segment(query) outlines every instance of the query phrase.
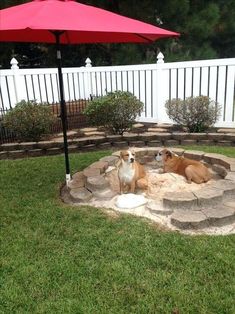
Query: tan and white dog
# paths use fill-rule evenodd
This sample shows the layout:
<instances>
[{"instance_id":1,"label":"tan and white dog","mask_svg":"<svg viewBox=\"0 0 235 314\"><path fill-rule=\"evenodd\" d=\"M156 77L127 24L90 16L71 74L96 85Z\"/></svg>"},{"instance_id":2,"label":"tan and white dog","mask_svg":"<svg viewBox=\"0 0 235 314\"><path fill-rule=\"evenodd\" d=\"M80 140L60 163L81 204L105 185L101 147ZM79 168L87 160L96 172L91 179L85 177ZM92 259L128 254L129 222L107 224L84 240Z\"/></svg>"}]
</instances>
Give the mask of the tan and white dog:
<instances>
[{"instance_id":1,"label":"tan and white dog","mask_svg":"<svg viewBox=\"0 0 235 314\"><path fill-rule=\"evenodd\" d=\"M143 165L142 165L135 160L135 154L133 151L129 150L124 150L120 152L120 162L118 170L118 175L120 183L120 191L121 195L125 190L125 186L126 187L131 191L129 192L134 193L136 186L142 189L146 189L148 186L146 177L146 173Z\"/></svg>"},{"instance_id":2,"label":"tan and white dog","mask_svg":"<svg viewBox=\"0 0 235 314\"><path fill-rule=\"evenodd\" d=\"M198 184L209 181L211 178L211 174L205 165L198 161L182 157L175 154L169 150L165 148L160 151L156 157L156 161L161 161L163 164L163 171L164 173L171 172L184 176L187 180L188 183L194 182Z\"/></svg>"}]
</instances>

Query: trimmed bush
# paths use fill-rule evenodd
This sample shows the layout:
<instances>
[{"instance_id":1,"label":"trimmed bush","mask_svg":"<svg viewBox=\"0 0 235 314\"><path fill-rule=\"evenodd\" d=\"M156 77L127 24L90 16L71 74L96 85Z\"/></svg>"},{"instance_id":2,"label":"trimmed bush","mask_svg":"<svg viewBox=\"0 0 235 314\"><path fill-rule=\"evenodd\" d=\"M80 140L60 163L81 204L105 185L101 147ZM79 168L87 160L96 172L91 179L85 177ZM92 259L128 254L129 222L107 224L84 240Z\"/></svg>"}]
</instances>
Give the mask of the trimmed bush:
<instances>
[{"instance_id":1,"label":"trimmed bush","mask_svg":"<svg viewBox=\"0 0 235 314\"><path fill-rule=\"evenodd\" d=\"M29 101L27 102L23 100L19 103L3 117L3 125L8 129L16 134L18 140L23 141L37 141L41 139L43 135L48 134L50 130L50 126L51 126L55 119L52 112L51 108L47 105L42 104L38 104L34 101Z\"/></svg>"},{"instance_id":2,"label":"trimmed bush","mask_svg":"<svg viewBox=\"0 0 235 314\"><path fill-rule=\"evenodd\" d=\"M184 99L186 100L176 99L168 100L165 105L167 114L168 114L169 118L181 126L186 127L189 132L193 132L195 133L199 132L203 132L207 130L217 122L220 115L221 107L214 101L210 100L210 98L206 96L199 96L197 97L191 97Z\"/></svg>"},{"instance_id":3,"label":"trimmed bush","mask_svg":"<svg viewBox=\"0 0 235 314\"><path fill-rule=\"evenodd\" d=\"M88 119L91 124L95 126L102 126L115 134L123 134L123 132L131 128L137 117L143 109L143 103L139 100L132 94L130 92L120 91L110 92L106 96L94 98L87 107L84 112Z\"/></svg>"}]
</instances>

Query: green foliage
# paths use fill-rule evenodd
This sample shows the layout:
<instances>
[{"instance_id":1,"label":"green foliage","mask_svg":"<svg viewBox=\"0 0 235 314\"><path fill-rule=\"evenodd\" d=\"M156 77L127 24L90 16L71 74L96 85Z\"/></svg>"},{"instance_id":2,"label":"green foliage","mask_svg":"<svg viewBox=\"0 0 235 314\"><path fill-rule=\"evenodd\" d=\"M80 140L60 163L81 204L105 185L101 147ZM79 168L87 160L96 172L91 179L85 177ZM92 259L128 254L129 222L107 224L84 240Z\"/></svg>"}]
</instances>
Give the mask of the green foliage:
<instances>
[{"instance_id":1,"label":"green foliage","mask_svg":"<svg viewBox=\"0 0 235 314\"><path fill-rule=\"evenodd\" d=\"M116 134L123 134L123 132L129 129L135 121L136 117L140 114L143 108L143 103L139 100L132 94L129 92L119 91L109 93L105 96L96 98L91 101L88 106L85 110L85 114L88 118L91 124L97 126L102 126L106 128Z\"/></svg>"},{"instance_id":2,"label":"green foliage","mask_svg":"<svg viewBox=\"0 0 235 314\"><path fill-rule=\"evenodd\" d=\"M165 105L167 113L170 119L171 119L178 124L187 128L189 132L202 132L206 130L214 124L218 120L220 113L221 108L216 102L212 101L209 97L205 96L199 96L197 97L191 97L184 99L186 100L176 99L168 100Z\"/></svg>"},{"instance_id":3,"label":"green foliage","mask_svg":"<svg viewBox=\"0 0 235 314\"><path fill-rule=\"evenodd\" d=\"M94 66L103 65L128 64L155 62L158 51L160 50L164 53L166 61L177 61L234 57L235 51L235 0L211 0L207 1L201 0L168 0L162 1L148 0L144 1L136 0L88 0L81 0L82 3L94 5L129 17L138 19L151 24L182 33L179 39L172 38L159 40L151 44L104 44L82 45L67 45L62 47L63 63L64 66L77 66L84 65L84 60L89 56ZM9 61L13 55L19 62L20 67L44 67L55 66L55 53L54 46L50 45L34 43L30 44L26 43L2 43L0 46L0 65L5 68L9 68ZM20 3L30 1L2 0L0 4L0 8L4 8L11 5L16 5Z\"/></svg>"},{"instance_id":4,"label":"green foliage","mask_svg":"<svg viewBox=\"0 0 235 314\"><path fill-rule=\"evenodd\" d=\"M47 105L42 104L38 104L34 101L27 102L23 100L23 101L19 102L16 106L5 115L3 119L3 125L10 130L14 132L17 136L19 140L28 141L37 141L41 139L43 135L48 134L51 126L55 118L54 117L51 108Z\"/></svg>"}]
</instances>

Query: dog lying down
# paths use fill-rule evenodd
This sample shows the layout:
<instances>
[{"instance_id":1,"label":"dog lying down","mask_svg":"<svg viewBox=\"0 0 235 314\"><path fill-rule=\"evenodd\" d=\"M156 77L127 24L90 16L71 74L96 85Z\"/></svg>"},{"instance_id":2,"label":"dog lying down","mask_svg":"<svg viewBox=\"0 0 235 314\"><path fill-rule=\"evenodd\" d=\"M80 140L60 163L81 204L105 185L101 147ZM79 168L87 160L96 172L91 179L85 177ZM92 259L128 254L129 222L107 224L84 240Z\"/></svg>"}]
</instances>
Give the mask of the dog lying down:
<instances>
[{"instance_id":1,"label":"dog lying down","mask_svg":"<svg viewBox=\"0 0 235 314\"><path fill-rule=\"evenodd\" d=\"M135 155L134 151L128 150L124 150L120 152L120 163L118 169L118 175L120 183L120 193L127 192L134 193L136 187L140 188L141 189L146 189L148 188L148 184L146 176L146 174L144 166L139 163L135 160Z\"/></svg>"},{"instance_id":2,"label":"dog lying down","mask_svg":"<svg viewBox=\"0 0 235 314\"><path fill-rule=\"evenodd\" d=\"M178 156L169 150L165 148L160 151L156 156L156 160L163 163L163 172L166 173L172 172L180 175L185 177L188 183L194 182L198 184L205 183L210 180L212 176L207 167L198 161ZM146 172L144 166L135 160L135 155L134 151L130 150L124 150L120 152L120 161L118 167L118 176L120 184L120 193L129 192L134 193L136 187L144 190L148 189L148 181Z\"/></svg>"},{"instance_id":3,"label":"dog lying down","mask_svg":"<svg viewBox=\"0 0 235 314\"><path fill-rule=\"evenodd\" d=\"M159 152L156 156L156 160L163 163L163 172L166 173L171 172L184 176L187 180L188 183L194 182L198 184L206 182L210 180L212 176L206 166L201 163L201 162L182 157L179 156L173 153L169 150L165 148L160 151Z\"/></svg>"}]
</instances>

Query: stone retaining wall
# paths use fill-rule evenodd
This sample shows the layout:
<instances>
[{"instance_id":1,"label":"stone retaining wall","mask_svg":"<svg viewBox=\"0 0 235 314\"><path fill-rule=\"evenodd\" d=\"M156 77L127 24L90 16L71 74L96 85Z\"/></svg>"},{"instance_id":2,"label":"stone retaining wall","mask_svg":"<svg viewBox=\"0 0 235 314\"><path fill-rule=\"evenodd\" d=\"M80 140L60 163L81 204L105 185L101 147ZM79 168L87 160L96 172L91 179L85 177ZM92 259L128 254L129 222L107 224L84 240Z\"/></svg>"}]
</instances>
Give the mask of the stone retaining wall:
<instances>
[{"instance_id":1,"label":"stone retaining wall","mask_svg":"<svg viewBox=\"0 0 235 314\"><path fill-rule=\"evenodd\" d=\"M168 186L168 190L163 191L166 186L161 184L164 182L164 174L160 174L161 179L156 181L159 172L154 173L155 178L153 183L148 176L148 188L144 193L146 203L133 208L129 207L125 208L124 212L150 218L154 221L158 221L175 230L204 230L216 232L222 227L228 226L228 233L234 233L235 229L235 158L230 158L219 154L215 154L196 151L186 151L182 148L175 147L171 150L178 155L196 160L199 160L211 169L212 179L208 182L203 184L201 188L198 184L196 188L189 188L183 189L178 185L178 190L175 188L179 182L174 177L174 187L168 177L165 182ZM119 161L120 151L114 151L112 155L103 157L98 161L91 164L86 168L81 171L74 174L68 186L64 185L61 191L61 196L65 203L77 205L84 204L94 205L99 207L120 210L120 208L117 204L117 200L121 198L117 173L117 169ZM135 149L136 160L142 163L149 169L159 169L159 165L156 160L155 156L162 147L144 147ZM160 186L158 190L151 191L152 183Z\"/></svg>"},{"instance_id":2,"label":"stone retaining wall","mask_svg":"<svg viewBox=\"0 0 235 314\"><path fill-rule=\"evenodd\" d=\"M143 132L141 133L127 133L122 136L118 135L89 136L77 138L68 139L69 151L70 153L75 152L85 151L99 149L122 148L130 146L141 147L147 146L150 147L156 147L165 146L169 147L183 145L206 145L229 146L235 147L235 133L204 133L166 132ZM0 159L13 159L27 157L32 157L48 155L54 155L63 153L63 139L60 138L49 141L33 142L4 144L0 145Z\"/></svg>"}]
</instances>

